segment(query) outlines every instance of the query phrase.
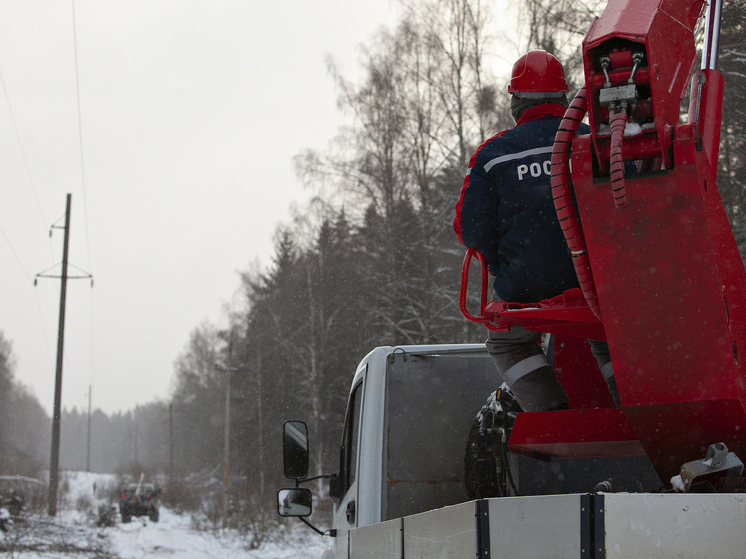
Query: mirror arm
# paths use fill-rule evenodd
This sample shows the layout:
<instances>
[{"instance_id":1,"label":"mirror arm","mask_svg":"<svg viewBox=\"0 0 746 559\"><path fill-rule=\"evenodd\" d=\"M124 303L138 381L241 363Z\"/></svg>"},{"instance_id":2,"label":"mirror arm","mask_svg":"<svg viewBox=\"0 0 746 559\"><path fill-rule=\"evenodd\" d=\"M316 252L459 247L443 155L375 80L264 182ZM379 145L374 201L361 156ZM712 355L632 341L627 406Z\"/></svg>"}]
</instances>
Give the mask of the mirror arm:
<instances>
[{"instance_id":1,"label":"mirror arm","mask_svg":"<svg viewBox=\"0 0 746 559\"><path fill-rule=\"evenodd\" d=\"M320 475L303 479L301 480L296 479L296 487L297 487L302 483L308 482L319 479L328 479L332 478L332 477L337 474L323 474L325 475Z\"/></svg>"},{"instance_id":2,"label":"mirror arm","mask_svg":"<svg viewBox=\"0 0 746 559\"><path fill-rule=\"evenodd\" d=\"M303 517L297 517L310 528L321 536L325 536L336 537L337 531L334 529L323 531L319 529L313 525Z\"/></svg>"}]
</instances>

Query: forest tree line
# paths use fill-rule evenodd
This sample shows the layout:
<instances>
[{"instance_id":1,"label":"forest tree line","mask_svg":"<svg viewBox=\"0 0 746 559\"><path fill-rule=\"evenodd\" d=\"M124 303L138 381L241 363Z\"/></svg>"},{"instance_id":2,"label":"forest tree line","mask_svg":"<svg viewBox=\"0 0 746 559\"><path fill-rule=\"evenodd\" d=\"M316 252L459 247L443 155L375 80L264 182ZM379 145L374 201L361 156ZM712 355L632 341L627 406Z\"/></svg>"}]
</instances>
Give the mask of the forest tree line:
<instances>
[{"instance_id":1,"label":"forest tree line","mask_svg":"<svg viewBox=\"0 0 746 559\"><path fill-rule=\"evenodd\" d=\"M556 54L566 66L572 94L582 83L581 41L593 18L603 10L604 1L521 0L522 44L507 47L507 40L489 33L496 17L492 3L475 0L404 0L401 22L394 30L383 30L361 51L362 80L350 81L329 61L329 71L339 90L339 106L350 121L325 151L299 153L295 161L299 178L317 194L311 203L276 231L273 262L263 270L246 270L240 277L241 302L229 310L229 328L219 329L207 322L196 326L174 366L174 389L169 401L155 402L112 417L97 411L93 416L91 466L95 472L130 467L217 480L221 478L226 380L225 368L231 368L230 474L261 501L271 502L276 488L288 482L282 478L280 432L284 419L302 419L310 425L313 475L337 471L338 446L351 377L360 358L379 345L480 342L486 337L482 328L466 322L458 308L459 273L464 252L450 225L469 157L476 147L499 130L513 126L506 86L509 75L492 73L494 52L543 48ZM724 1L719 68L725 76L725 97L718 183L742 253L746 247L746 160L746 8L741 0ZM62 420L62 466L84 470L88 416L82 411L66 410ZM8 343L0 337L2 385L0 414L9 415L4 402L31 398L18 383L5 384L14 369ZM17 420L0 418L0 441L23 448Z\"/></svg>"}]
</instances>

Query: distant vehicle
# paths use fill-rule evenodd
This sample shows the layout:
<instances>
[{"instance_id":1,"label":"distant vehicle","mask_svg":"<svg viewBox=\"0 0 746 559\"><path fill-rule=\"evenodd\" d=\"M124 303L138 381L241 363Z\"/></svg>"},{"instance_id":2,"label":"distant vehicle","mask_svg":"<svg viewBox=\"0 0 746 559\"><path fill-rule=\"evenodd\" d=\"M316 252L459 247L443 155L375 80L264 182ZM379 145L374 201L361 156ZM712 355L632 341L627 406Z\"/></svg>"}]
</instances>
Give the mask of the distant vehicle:
<instances>
[{"instance_id":1,"label":"distant vehicle","mask_svg":"<svg viewBox=\"0 0 746 559\"><path fill-rule=\"evenodd\" d=\"M134 483L124 488L120 496L119 506L122 522L127 523L131 521L132 516L148 516L152 522L157 522L159 518L158 496L161 490L153 484L147 483L134 484Z\"/></svg>"}]
</instances>

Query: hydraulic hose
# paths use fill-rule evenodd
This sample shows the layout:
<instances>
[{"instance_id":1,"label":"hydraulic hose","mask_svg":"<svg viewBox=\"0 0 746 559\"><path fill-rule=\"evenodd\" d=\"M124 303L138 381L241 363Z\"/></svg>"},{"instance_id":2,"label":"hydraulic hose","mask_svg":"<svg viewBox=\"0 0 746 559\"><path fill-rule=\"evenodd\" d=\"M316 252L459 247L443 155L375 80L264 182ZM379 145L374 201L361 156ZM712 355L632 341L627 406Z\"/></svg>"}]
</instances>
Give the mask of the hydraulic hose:
<instances>
[{"instance_id":1,"label":"hydraulic hose","mask_svg":"<svg viewBox=\"0 0 746 559\"><path fill-rule=\"evenodd\" d=\"M561 122L554 141L551 163L551 182L553 199L559 222L571 253L573 265L582 291L587 303L594 314L600 320L601 316L596 289L590 267L584 235L575 208L570 181L569 158L573 139L587 111L586 89L584 85L577 94L568 108Z\"/></svg>"},{"instance_id":2,"label":"hydraulic hose","mask_svg":"<svg viewBox=\"0 0 746 559\"><path fill-rule=\"evenodd\" d=\"M610 173L612 190L615 206L622 209L627 203L624 173L623 148L622 150L624 132L626 125L626 111L621 111L614 114L610 117L610 132L611 136L610 161Z\"/></svg>"}]
</instances>

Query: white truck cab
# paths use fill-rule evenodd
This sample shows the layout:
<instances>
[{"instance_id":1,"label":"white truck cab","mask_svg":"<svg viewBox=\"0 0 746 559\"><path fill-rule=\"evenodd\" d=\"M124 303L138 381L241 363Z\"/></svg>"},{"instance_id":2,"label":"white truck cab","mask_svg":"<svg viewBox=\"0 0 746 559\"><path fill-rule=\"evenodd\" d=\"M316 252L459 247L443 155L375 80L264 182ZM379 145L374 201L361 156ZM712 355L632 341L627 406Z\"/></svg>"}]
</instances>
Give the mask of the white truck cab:
<instances>
[{"instance_id":1,"label":"white truck cab","mask_svg":"<svg viewBox=\"0 0 746 559\"><path fill-rule=\"evenodd\" d=\"M340 467L330 484L330 495L335 501L333 527L333 557L348 557L349 530L469 500L464 483L464 452L469 432L476 413L500 383L495 367L483 344L377 347L361 360L352 380L340 450Z\"/></svg>"},{"instance_id":2,"label":"white truck cab","mask_svg":"<svg viewBox=\"0 0 746 559\"><path fill-rule=\"evenodd\" d=\"M384 347L375 348L360 362L353 377L341 442L339 472L330 476L330 496L335 502L332 529L320 530L305 520L312 511L310 490L298 486L308 479L308 435L304 422L286 421L283 445L286 477L296 480L296 487L278 491L278 512L283 516L297 516L322 535L333 536L322 559L403 559L407 557L440 557L444 559L558 557L562 558L649 557L701 557L717 547L717 556L739 556L746 547L746 501L739 494L687 494L657 493L662 485L647 457L556 459L546 462L515 455L509 458L519 496L471 500L464 481L466 444L476 415L500 382L493 362L482 344ZM593 490L598 482L609 480L615 493L601 494Z\"/></svg>"}]
</instances>

